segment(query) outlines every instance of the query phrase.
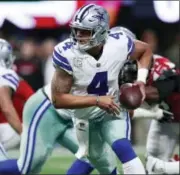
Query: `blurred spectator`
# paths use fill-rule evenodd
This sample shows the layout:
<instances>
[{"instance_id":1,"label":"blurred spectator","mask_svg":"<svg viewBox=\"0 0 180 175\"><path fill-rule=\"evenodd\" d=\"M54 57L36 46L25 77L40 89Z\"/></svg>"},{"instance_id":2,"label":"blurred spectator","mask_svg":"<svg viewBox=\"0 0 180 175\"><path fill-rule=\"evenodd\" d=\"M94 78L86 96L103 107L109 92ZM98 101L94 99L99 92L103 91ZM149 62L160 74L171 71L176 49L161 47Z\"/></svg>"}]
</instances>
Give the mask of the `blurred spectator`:
<instances>
[{"instance_id":1,"label":"blurred spectator","mask_svg":"<svg viewBox=\"0 0 180 175\"><path fill-rule=\"evenodd\" d=\"M51 39L46 39L43 43L41 48L43 53L43 57L45 61L44 70L44 84L48 84L51 80L54 72L54 68L52 63L51 56L53 52L55 45L57 44L55 40Z\"/></svg>"},{"instance_id":2,"label":"blurred spectator","mask_svg":"<svg viewBox=\"0 0 180 175\"><path fill-rule=\"evenodd\" d=\"M158 53L159 50L158 45L159 41L157 36L155 32L153 30L149 29L148 29L144 31L142 35L141 40L149 44L150 44L151 47L154 53Z\"/></svg>"},{"instance_id":3,"label":"blurred spectator","mask_svg":"<svg viewBox=\"0 0 180 175\"><path fill-rule=\"evenodd\" d=\"M170 46L165 54L166 54L166 56L170 58L172 62L173 62L175 63L177 68L180 68L180 52L179 54L180 46L180 33L178 33L175 37L174 43Z\"/></svg>"},{"instance_id":4,"label":"blurred spectator","mask_svg":"<svg viewBox=\"0 0 180 175\"><path fill-rule=\"evenodd\" d=\"M17 68L17 73L27 81L35 91L43 86L43 78L42 69L41 60L35 56L35 52L36 44L33 39L25 39L22 43L21 47L20 48L20 52L19 59L16 60L15 64Z\"/></svg>"},{"instance_id":5,"label":"blurred spectator","mask_svg":"<svg viewBox=\"0 0 180 175\"><path fill-rule=\"evenodd\" d=\"M60 37L59 35L59 42L61 42L66 39L70 36L70 32L72 31L70 31L66 32L61 33Z\"/></svg>"},{"instance_id":6,"label":"blurred spectator","mask_svg":"<svg viewBox=\"0 0 180 175\"><path fill-rule=\"evenodd\" d=\"M42 42L39 49L40 49L41 54L41 58L45 61L49 58L50 55L52 55L52 53L54 49L54 48L57 43L53 38L48 38L43 41Z\"/></svg>"}]
</instances>

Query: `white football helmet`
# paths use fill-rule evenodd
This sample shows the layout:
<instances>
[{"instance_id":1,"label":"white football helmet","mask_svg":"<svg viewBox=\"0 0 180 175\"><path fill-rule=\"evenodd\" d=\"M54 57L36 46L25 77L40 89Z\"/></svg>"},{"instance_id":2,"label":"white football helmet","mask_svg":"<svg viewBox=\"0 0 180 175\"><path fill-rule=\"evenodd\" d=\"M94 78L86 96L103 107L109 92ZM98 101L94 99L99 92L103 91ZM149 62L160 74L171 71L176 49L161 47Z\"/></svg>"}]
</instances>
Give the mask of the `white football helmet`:
<instances>
[{"instance_id":1,"label":"white football helmet","mask_svg":"<svg viewBox=\"0 0 180 175\"><path fill-rule=\"evenodd\" d=\"M74 47L76 47L81 50L85 50L84 51L99 45L105 42L108 35L109 25L109 15L107 11L102 7L95 4L89 4L80 8L75 14L70 24L71 30L72 28L71 37L75 43ZM76 29L87 30L91 31L91 36L88 42L84 44L80 44L78 41L79 38L77 37L76 33ZM88 38L83 38L86 39Z\"/></svg>"},{"instance_id":2,"label":"white football helmet","mask_svg":"<svg viewBox=\"0 0 180 175\"><path fill-rule=\"evenodd\" d=\"M10 43L3 39L0 39L0 65L7 68L11 68L13 64L16 57L13 55L13 50L10 44Z\"/></svg>"}]
</instances>

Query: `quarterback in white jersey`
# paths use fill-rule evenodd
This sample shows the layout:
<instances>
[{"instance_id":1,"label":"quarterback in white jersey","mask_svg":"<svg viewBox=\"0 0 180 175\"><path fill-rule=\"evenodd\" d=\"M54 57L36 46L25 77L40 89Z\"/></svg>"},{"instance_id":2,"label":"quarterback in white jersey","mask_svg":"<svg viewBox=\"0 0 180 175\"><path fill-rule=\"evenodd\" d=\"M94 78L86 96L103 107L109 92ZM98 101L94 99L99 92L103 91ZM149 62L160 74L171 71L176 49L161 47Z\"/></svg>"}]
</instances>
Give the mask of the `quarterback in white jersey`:
<instances>
[{"instance_id":1,"label":"quarterback in white jersey","mask_svg":"<svg viewBox=\"0 0 180 175\"><path fill-rule=\"evenodd\" d=\"M144 99L144 89L148 72L148 68L152 57L152 52L148 44L138 41L133 41L121 32L109 34L109 16L107 12L103 7L93 4L89 4L79 9L75 14L70 25L72 30L72 34L70 38L59 44L55 48L53 54L53 63L56 68L52 82L52 102L56 108L66 108L75 109L75 114L78 140L79 138L80 147L76 155L78 158L85 156L96 159L96 160L100 158L108 159L104 151L104 144L107 143L111 146L116 155L123 164L123 170L125 174L130 173L145 174L144 168L140 160L136 155L130 143L130 127L129 118L127 112L120 112L118 78L119 72L123 64L130 55L132 59L138 59L139 65L137 83L139 85L143 95L142 102Z\"/></svg>"},{"instance_id":2,"label":"quarterback in white jersey","mask_svg":"<svg viewBox=\"0 0 180 175\"><path fill-rule=\"evenodd\" d=\"M13 139L11 138L13 140L17 140L17 143L20 139L19 136L22 130L21 122L20 122L18 114L13 104L12 97L13 93L17 90L17 88L19 85L19 78L17 74L11 68L13 64L15 57L13 54L12 48L11 46L6 40L0 39L0 143L3 143L0 146L0 160L8 159L7 158L7 157L4 150L2 145L7 145L8 139L7 141L8 135L13 135ZM5 117L8 122L9 123L2 123L3 117Z\"/></svg>"}]
</instances>

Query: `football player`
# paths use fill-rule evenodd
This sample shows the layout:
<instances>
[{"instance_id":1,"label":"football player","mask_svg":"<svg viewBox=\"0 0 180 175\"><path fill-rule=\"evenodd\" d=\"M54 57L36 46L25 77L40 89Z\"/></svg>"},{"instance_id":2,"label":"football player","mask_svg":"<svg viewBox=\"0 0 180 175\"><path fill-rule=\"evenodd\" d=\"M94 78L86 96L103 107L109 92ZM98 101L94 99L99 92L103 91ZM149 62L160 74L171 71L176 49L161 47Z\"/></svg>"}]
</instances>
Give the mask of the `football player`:
<instances>
[{"instance_id":1,"label":"football player","mask_svg":"<svg viewBox=\"0 0 180 175\"><path fill-rule=\"evenodd\" d=\"M133 41L128 37L122 33L109 34L109 16L107 12L103 7L93 4L89 4L79 9L75 14L70 25L71 26L72 34L70 38L58 44L55 48L53 54L53 62L56 68L52 82L52 99L53 103L56 108L70 108L74 109L76 130L78 139L80 144L79 150L76 154L77 158L88 157L92 162L98 166L96 161L99 159L110 159L104 150L105 143L109 144L123 165L124 174L146 174L142 163L133 150L130 140L130 121L128 113L125 111L119 111L119 97L118 76L119 72L127 58L131 55L132 59L137 59L139 63L137 82L141 88L143 95L142 102L144 99L144 89L152 55L152 52L148 44L138 41ZM73 174L73 170L68 172Z\"/></svg>"},{"instance_id":2,"label":"football player","mask_svg":"<svg viewBox=\"0 0 180 175\"><path fill-rule=\"evenodd\" d=\"M166 58L158 55L153 55L152 65L149 74L148 81L146 89L146 98L149 102L159 104L162 100L161 106L164 105L165 110L159 108L159 106L145 103L139 108L133 111L133 118L139 118L144 117L158 119L152 121L148 135L147 142L147 162L146 167L149 173L169 173L167 174L179 173L179 162L164 162L161 160L169 161L171 157L174 150L176 144L179 138L179 131L180 111L178 106L180 105L180 76L175 69L175 65ZM123 70L120 73L120 84L131 82L136 79L137 73L137 62L128 61L125 65ZM121 27L116 27L115 31L119 30L125 32L129 36L135 40L135 35L128 30ZM171 119L172 114L174 118L173 123L162 123L162 119ZM111 31L114 32L114 29ZM170 110L171 112L166 111Z\"/></svg>"},{"instance_id":3,"label":"football player","mask_svg":"<svg viewBox=\"0 0 180 175\"><path fill-rule=\"evenodd\" d=\"M170 110L173 114L174 120L170 123L163 123L152 121L155 122L151 124L150 129L151 129L148 134L147 147L147 154L146 169L147 169L149 173L156 174L164 173L169 174L179 174L180 172L179 165L179 161L175 162L168 162L172 156L174 150L177 143L179 143L179 139L180 131L179 133L180 111L180 107L179 109L180 103L180 75L176 74L176 75L168 79L162 81L157 81L154 86L157 88L155 89L151 88L151 96L150 94L148 98L150 99L154 99L158 91L160 101L163 101L161 106L165 108L166 110ZM161 142L159 143L158 141L157 143L157 139Z\"/></svg>"},{"instance_id":4,"label":"football player","mask_svg":"<svg viewBox=\"0 0 180 175\"><path fill-rule=\"evenodd\" d=\"M1 113L0 114L0 141L2 144L4 148L2 148L3 152L3 155L6 155L5 150L8 151L8 150L16 148L20 143L20 136L11 126L8 122L5 116ZM22 124L22 114L24 105L27 100L34 92L30 85L24 80L20 78L19 85L16 91L13 95L12 98L13 104L18 114L19 118ZM7 156L0 156L1 157L0 160L8 159L7 158Z\"/></svg>"},{"instance_id":5,"label":"football player","mask_svg":"<svg viewBox=\"0 0 180 175\"><path fill-rule=\"evenodd\" d=\"M21 122L19 118L19 116L14 106L12 98L17 89L19 85L19 78L17 74L12 70L12 66L15 59L11 45L5 40L4 39L0 39L0 122L0 141L2 144L0 147L0 160L4 159L8 158L7 157L4 150L1 146L7 146L7 139L11 139L9 137L10 135L15 136L18 141L19 138L20 133L21 135L22 127ZM4 115L5 119L8 123L9 124L2 124L3 117Z\"/></svg>"}]
</instances>

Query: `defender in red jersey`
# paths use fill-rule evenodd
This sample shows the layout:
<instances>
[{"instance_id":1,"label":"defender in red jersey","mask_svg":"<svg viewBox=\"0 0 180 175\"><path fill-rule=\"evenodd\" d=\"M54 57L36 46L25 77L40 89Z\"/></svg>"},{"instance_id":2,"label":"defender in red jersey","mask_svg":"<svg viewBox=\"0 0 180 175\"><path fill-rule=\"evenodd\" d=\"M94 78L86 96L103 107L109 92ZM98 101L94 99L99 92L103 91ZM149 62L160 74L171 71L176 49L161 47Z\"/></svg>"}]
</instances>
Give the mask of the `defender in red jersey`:
<instances>
[{"instance_id":1,"label":"defender in red jersey","mask_svg":"<svg viewBox=\"0 0 180 175\"><path fill-rule=\"evenodd\" d=\"M12 70L12 66L15 59L15 56L13 55L13 51L11 46L6 40L0 39L0 112L2 112L5 116L8 122L11 126L11 129L18 134L20 134L22 130L22 126L17 112L13 104L12 100L12 96L17 89L19 85L19 78L15 71ZM6 136L2 131L5 130L2 125L1 129L0 127L0 161L1 159L5 159L7 158L2 144L1 143L2 141L4 144L5 140L3 138L7 137Z\"/></svg>"},{"instance_id":2,"label":"defender in red jersey","mask_svg":"<svg viewBox=\"0 0 180 175\"><path fill-rule=\"evenodd\" d=\"M146 167L150 174L164 172L168 173L172 173L179 172L179 167L178 162L168 162L171 158L173 154L175 147L179 140L179 133L180 111L180 98L179 83L180 77L175 69L175 65L166 58L158 56L153 58L152 67L149 74L148 84L146 88L146 101L149 103L145 103L139 108L134 110L132 117L135 118L140 118L144 117L153 119L151 123L147 139L147 153L148 157ZM163 117L168 114L169 119L172 114L173 118L172 122L167 122L161 123ZM131 82L134 78L134 73L137 71L134 71L130 79L125 82ZM136 67L131 65L130 67ZM155 170L152 169L155 167ZM130 81L132 77L133 79Z\"/></svg>"},{"instance_id":3,"label":"defender in red jersey","mask_svg":"<svg viewBox=\"0 0 180 175\"><path fill-rule=\"evenodd\" d=\"M162 162L165 161L169 161L172 156L176 144L179 140L179 133L180 103L180 77L177 70L176 71L175 66L169 59L159 55L154 55L152 61L152 65L149 71L149 76L147 82L148 87L146 87L146 100L149 103L144 103L141 107L133 111L133 118L140 118L144 117L149 118L153 118L148 135L147 142L147 155L148 155L146 167L149 174L160 173L175 174L179 172L179 163L170 162ZM124 72L120 72L120 84L127 83L131 83L136 80L137 72L137 63L134 65L128 65L130 69L124 68ZM170 119L172 114L174 118L173 122L167 123L161 123L162 119L167 118L163 115L169 115L166 117ZM130 37L134 37L131 31L123 31ZM121 81L124 76L126 80ZM160 109L161 106L164 109ZM150 97L150 99L147 98Z\"/></svg>"},{"instance_id":4,"label":"defender in red jersey","mask_svg":"<svg viewBox=\"0 0 180 175\"><path fill-rule=\"evenodd\" d=\"M14 106L19 116L20 121L22 122L22 114L24 105L27 100L34 92L34 91L28 83L24 80L20 80L19 85L15 93L14 93L12 98ZM3 123L8 123L8 122L5 116L1 113L0 114L0 126Z\"/></svg>"},{"instance_id":5,"label":"defender in red jersey","mask_svg":"<svg viewBox=\"0 0 180 175\"><path fill-rule=\"evenodd\" d=\"M15 58L11 45L6 41L2 39L0 39L0 160L8 159L7 158L5 151L5 149L10 149L16 146L20 141L20 135L22 131L22 126L21 122L22 116L22 109L27 98L31 93L32 95L32 91L27 83L23 81L21 81L19 77L13 69L12 69Z\"/></svg>"},{"instance_id":6,"label":"defender in red jersey","mask_svg":"<svg viewBox=\"0 0 180 175\"><path fill-rule=\"evenodd\" d=\"M9 150L15 148L19 145L20 141L20 136L11 126L8 122L5 116L1 113L0 114L0 141L4 147L7 152ZM20 80L19 85L16 91L13 95L12 100L13 100L13 104L18 114L19 118L19 119L22 123L22 114L24 105L27 100L34 92L33 90L28 83L24 80Z\"/></svg>"}]
</instances>

